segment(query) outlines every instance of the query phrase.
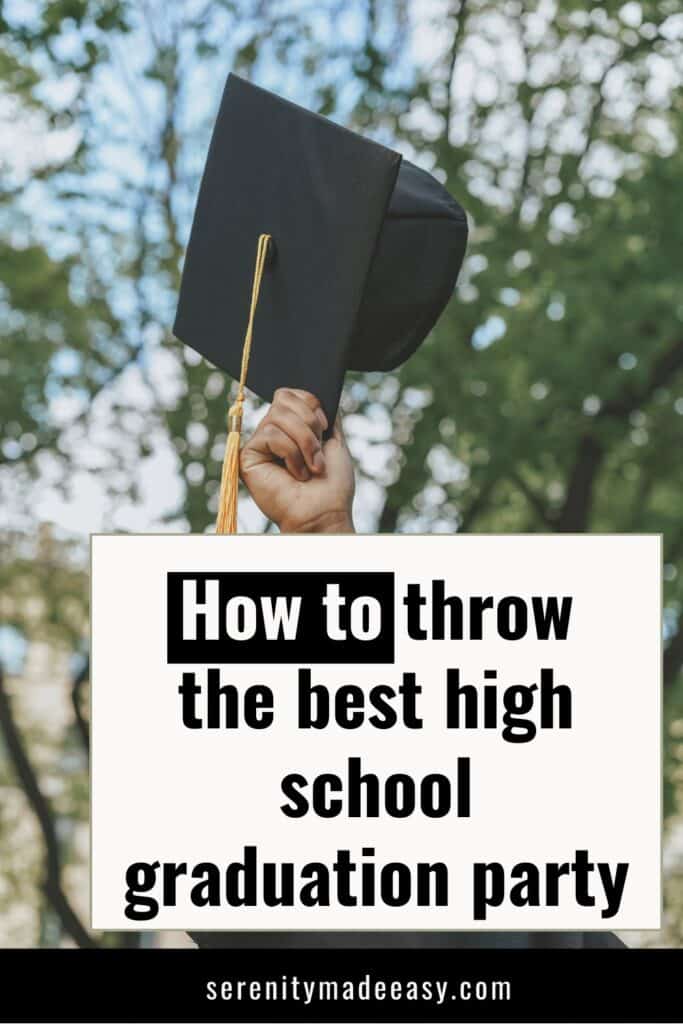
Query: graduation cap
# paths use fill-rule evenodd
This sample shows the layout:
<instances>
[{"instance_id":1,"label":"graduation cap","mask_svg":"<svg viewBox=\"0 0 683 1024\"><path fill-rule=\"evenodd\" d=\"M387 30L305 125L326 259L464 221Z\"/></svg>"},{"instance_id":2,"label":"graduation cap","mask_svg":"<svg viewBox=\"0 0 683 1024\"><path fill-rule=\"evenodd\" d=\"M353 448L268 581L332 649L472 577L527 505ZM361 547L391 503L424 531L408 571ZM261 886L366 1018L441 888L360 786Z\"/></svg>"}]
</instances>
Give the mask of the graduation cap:
<instances>
[{"instance_id":1,"label":"graduation cap","mask_svg":"<svg viewBox=\"0 0 683 1024\"><path fill-rule=\"evenodd\" d=\"M429 333L452 294L465 251L468 224L462 208L434 178L389 149L230 74L225 87L204 170L184 266L173 334L240 382L228 419L229 431L219 505L217 532L235 531L240 429L245 386L267 401L280 386L305 389L317 396L331 425L334 421L346 370L392 370L410 356Z\"/></svg>"}]
</instances>

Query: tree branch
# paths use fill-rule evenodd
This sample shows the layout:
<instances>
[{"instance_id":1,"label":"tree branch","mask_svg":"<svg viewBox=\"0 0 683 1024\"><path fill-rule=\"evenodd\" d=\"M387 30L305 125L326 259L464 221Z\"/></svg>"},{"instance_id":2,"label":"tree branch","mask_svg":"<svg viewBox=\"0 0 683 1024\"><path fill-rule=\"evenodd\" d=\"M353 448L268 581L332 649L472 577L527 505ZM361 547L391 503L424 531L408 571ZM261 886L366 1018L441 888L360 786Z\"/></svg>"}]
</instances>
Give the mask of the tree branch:
<instances>
[{"instance_id":1,"label":"tree branch","mask_svg":"<svg viewBox=\"0 0 683 1024\"><path fill-rule=\"evenodd\" d=\"M467 0L460 0L457 15L457 21L449 56L447 83L447 96L445 114L445 141L448 143L450 136L450 127L453 111L453 99L452 95L455 67L460 43L463 35L466 18L466 6Z\"/></svg>"},{"instance_id":2,"label":"tree branch","mask_svg":"<svg viewBox=\"0 0 683 1024\"><path fill-rule=\"evenodd\" d=\"M562 533L580 533L586 531L592 506L594 484L605 457L605 451L596 438L586 433L580 440L577 450L577 456L568 483L565 501L556 522L555 529Z\"/></svg>"},{"instance_id":3,"label":"tree branch","mask_svg":"<svg viewBox=\"0 0 683 1024\"><path fill-rule=\"evenodd\" d=\"M679 629L673 637L664 651L663 658L663 681L665 687L671 687L675 682L683 666L683 623L679 623Z\"/></svg>"},{"instance_id":4,"label":"tree branch","mask_svg":"<svg viewBox=\"0 0 683 1024\"><path fill-rule=\"evenodd\" d=\"M635 411L651 397L657 389L667 384L672 376L683 368L683 336L666 350L653 362L648 379L642 389L629 388L624 390L619 396L605 402L596 418L623 418Z\"/></svg>"},{"instance_id":5,"label":"tree branch","mask_svg":"<svg viewBox=\"0 0 683 1024\"><path fill-rule=\"evenodd\" d=\"M398 519L400 512L400 506L393 504L388 496L383 506L379 519L377 529L377 533L384 533L393 534L396 530Z\"/></svg>"},{"instance_id":6,"label":"tree branch","mask_svg":"<svg viewBox=\"0 0 683 1024\"><path fill-rule=\"evenodd\" d=\"M599 471L607 454L601 442L592 434L585 433L579 442L575 463L570 475L565 503L559 515L556 528L561 532L583 532L587 529L592 503L594 485ZM625 419L649 400L657 389L668 383L673 375L683 368L683 338L676 341L653 362L648 378L642 388L626 388L618 395L604 403L594 420Z\"/></svg>"},{"instance_id":7,"label":"tree branch","mask_svg":"<svg viewBox=\"0 0 683 1024\"><path fill-rule=\"evenodd\" d=\"M556 521L548 507L540 495L533 490L526 482L518 472L512 471L509 475L511 482L518 488L540 520L544 525L552 530L556 529Z\"/></svg>"},{"instance_id":8,"label":"tree branch","mask_svg":"<svg viewBox=\"0 0 683 1024\"><path fill-rule=\"evenodd\" d=\"M90 751L90 739L89 726L83 713L82 704L82 692L89 675L89 657L82 668L75 676L72 681L71 698L76 727L81 739L84 749L88 755Z\"/></svg>"},{"instance_id":9,"label":"tree branch","mask_svg":"<svg viewBox=\"0 0 683 1024\"><path fill-rule=\"evenodd\" d=\"M531 138L533 127L533 113L529 98L523 96L520 102L524 118L524 132L525 136L524 149L524 155L517 195L518 195L516 207L518 221L520 221L524 202L527 195L528 185L531 168ZM524 83L528 83L530 64L530 53L525 33L523 20L520 16L517 20L520 47L523 54L525 67L524 76ZM522 5L522 12L526 14Z\"/></svg>"},{"instance_id":10,"label":"tree branch","mask_svg":"<svg viewBox=\"0 0 683 1024\"><path fill-rule=\"evenodd\" d=\"M0 726L10 758L22 789L27 798L39 825L45 846L45 870L44 889L47 897L66 931L80 948L97 948L98 944L87 931L71 905L62 887L61 878L61 854L55 826L54 812L49 802L42 792L13 716L10 700L4 685L4 672L0 664Z\"/></svg>"},{"instance_id":11,"label":"tree branch","mask_svg":"<svg viewBox=\"0 0 683 1024\"><path fill-rule=\"evenodd\" d=\"M500 480L488 478L483 484L474 498L463 512L460 518L457 531L459 533L466 533L471 531L472 526L481 512L485 507L492 495L499 481Z\"/></svg>"}]
</instances>

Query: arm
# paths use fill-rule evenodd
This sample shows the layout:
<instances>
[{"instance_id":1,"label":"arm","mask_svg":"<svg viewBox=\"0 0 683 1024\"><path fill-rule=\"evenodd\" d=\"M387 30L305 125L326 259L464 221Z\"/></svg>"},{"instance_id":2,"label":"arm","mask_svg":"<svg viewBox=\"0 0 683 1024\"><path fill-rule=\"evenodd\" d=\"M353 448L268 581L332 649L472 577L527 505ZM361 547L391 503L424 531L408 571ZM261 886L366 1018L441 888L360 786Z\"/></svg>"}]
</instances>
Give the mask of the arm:
<instances>
[{"instance_id":1,"label":"arm","mask_svg":"<svg viewBox=\"0 0 683 1024\"><path fill-rule=\"evenodd\" d=\"M271 408L241 452L240 461L241 478L260 510L285 533L354 533L351 511L354 491L353 467L339 419L335 424L332 436L322 443L322 434L327 428L327 420L318 400L307 391L282 388L276 391Z\"/></svg>"}]
</instances>

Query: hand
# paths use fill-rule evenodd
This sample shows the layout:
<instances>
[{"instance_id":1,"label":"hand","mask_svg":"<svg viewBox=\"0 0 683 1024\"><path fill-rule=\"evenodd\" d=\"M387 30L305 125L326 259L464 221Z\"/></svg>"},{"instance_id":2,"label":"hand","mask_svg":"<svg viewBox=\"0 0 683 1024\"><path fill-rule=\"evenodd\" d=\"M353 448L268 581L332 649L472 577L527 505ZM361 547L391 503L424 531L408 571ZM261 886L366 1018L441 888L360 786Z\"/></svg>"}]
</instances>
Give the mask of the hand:
<instances>
[{"instance_id":1,"label":"hand","mask_svg":"<svg viewBox=\"0 0 683 1024\"><path fill-rule=\"evenodd\" d=\"M308 392L297 389L280 388L275 393L271 408L241 452L240 461L241 478L260 510L285 533L343 533L353 532L351 511L354 489L353 465L338 419L331 438L323 443L321 437L329 424L317 398Z\"/></svg>"}]
</instances>

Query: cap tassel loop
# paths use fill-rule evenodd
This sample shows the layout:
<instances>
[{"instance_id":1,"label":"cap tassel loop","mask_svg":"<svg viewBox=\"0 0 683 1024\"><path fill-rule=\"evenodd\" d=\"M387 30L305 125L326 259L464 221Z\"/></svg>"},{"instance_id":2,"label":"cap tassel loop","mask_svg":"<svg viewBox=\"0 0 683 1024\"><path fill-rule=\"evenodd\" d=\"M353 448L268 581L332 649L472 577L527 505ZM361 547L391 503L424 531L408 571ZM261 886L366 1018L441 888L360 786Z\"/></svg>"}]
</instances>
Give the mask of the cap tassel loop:
<instances>
[{"instance_id":1,"label":"cap tassel loop","mask_svg":"<svg viewBox=\"0 0 683 1024\"><path fill-rule=\"evenodd\" d=\"M227 419L228 433L222 471L216 527L216 534L235 534L237 530L237 504L239 485L239 462L244 400L244 392L251 350L254 322L264 270L266 265L271 236L267 234L260 234L258 241L249 315L243 346L240 376L236 398L229 410Z\"/></svg>"}]
</instances>

